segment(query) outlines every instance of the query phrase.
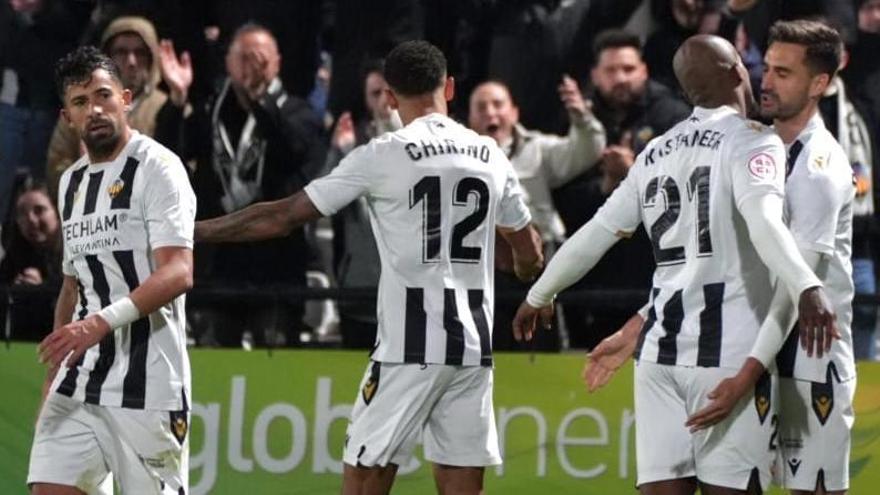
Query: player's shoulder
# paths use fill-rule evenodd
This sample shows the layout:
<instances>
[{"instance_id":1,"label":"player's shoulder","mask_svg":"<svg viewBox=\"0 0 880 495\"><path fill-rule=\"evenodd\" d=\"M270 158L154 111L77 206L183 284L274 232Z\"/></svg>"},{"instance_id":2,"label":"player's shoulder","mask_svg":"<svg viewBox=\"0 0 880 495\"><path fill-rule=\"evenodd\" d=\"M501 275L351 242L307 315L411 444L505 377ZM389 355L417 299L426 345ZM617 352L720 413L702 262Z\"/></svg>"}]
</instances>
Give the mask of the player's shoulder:
<instances>
[{"instance_id":1,"label":"player's shoulder","mask_svg":"<svg viewBox=\"0 0 880 495\"><path fill-rule=\"evenodd\" d=\"M69 166L62 172L59 183L63 185L69 181L71 176L75 173L83 170L87 168L89 164L89 159L87 154L86 153Z\"/></svg>"},{"instance_id":2,"label":"player's shoulder","mask_svg":"<svg viewBox=\"0 0 880 495\"><path fill-rule=\"evenodd\" d=\"M171 169L177 171L178 167L183 167L181 160L175 153L157 141L145 135L139 133L132 136L130 145L127 150L128 157L135 160L145 168Z\"/></svg>"},{"instance_id":3,"label":"player's shoulder","mask_svg":"<svg viewBox=\"0 0 880 495\"><path fill-rule=\"evenodd\" d=\"M806 144L808 170L813 174L839 178L843 182L851 182L852 171L847 154L831 132L824 128L815 131Z\"/></svg>"}]
</instances>

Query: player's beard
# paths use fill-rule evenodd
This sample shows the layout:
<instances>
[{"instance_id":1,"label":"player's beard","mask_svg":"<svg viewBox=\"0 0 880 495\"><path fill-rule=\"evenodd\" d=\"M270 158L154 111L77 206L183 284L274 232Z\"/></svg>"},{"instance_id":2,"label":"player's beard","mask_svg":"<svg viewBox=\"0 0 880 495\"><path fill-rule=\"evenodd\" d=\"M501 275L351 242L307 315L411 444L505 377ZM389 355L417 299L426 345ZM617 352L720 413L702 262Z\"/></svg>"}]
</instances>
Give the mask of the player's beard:
<instances>
[{"instance_id":1,"label":"player's beard","mask_svg":"<svg viewBox=\"0 0 880 495\"><path fill-rule=\"evenodd\" d=\"M97 161L101 161L109 157L116 148L119 142L120 136L119 128L111 122L101 122L104 126L96 132L87 130L83 133L82 138L91 159Z\"/></svg>"}]
</instances>

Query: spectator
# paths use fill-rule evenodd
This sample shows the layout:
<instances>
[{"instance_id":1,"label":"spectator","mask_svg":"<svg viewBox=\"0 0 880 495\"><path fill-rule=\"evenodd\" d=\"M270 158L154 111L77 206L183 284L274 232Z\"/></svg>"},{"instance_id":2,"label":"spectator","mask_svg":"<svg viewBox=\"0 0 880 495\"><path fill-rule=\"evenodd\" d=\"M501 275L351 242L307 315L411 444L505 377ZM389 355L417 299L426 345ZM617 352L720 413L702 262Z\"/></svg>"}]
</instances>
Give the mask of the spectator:
<instances>
[{"instance_id":1,"label":"spectator","mask_svg":"<svg viewBox=\"0 0 880 495\"><path fill-rule=\"evenodd\" d=\"M561 244L564 239L565 228L552 202L551 190L561 186L595 165L605 145L605 133L601 124L587 108L577 84L572 78L565 77L559 87L559 95L569 113L570 125L567 136L561 137L526 129L519 121L519 109L513 100L506 84L498 81L488 81L477 86L470 97L469 126L478 133L492 137L507 154L514 167L524 191L534 224L538 229L545 243Z\"/></svg>"},{"instance_id":2,"label":"spectator","mask_svg":"<svg viewBox=\"0 0 880 495\"><path fill-rule=\"evenodd\" d=\"M563 185L595 164L605 144L604 129L588 109L576 82L566 76L558 87L559 96L569 113L570 123L568 136L560 137L526 129L519 121L519 110L505 84L498 81L488 81L477 86L470 95L469 126L478 133L492 137L507 154L517 174L524 192L524 199L531 212L532 220L543 239L546 258L564 241L565 228L553 204L551 190ZM496 241L496 290L500 293L527 289L528 285L519 281L512 272L513 265L509 246L499 237ZM517 307L517 301L500 298L496 301L495 324L497 328L509 328ZM512 333L498 332L493 335L493 344L497 350L513 348ZM544 349L555 349L559 347L558 335L549 335L545 332L540 335L537 347Z\"/></svg>"},{"instance_id":3,"label":"spectator","mask_svg":"<svg viewBox=\"0 0 880 495\"><path fill-rule=\"evenodd\" d=\"M281 62L275 38L264 26L246 23L234 34L226 56L227 76L210 106L202 111L197 111L188 119L185 136L187 159L195 159L194 188L199 201L198 218L208 218L239 210L255 202L280 198L302 188L323 165L324 151L321 141L322 125L304 100L287 93L278 76ZM311 255L301 229L284 238L258 243L213 246L197 245L196 277L200 284L215 284L238 287L278 284L305 285L305 269ZM220 344L235 345L244 331L252 332L258 344L266 342L263 330L286 329L288 342L297 339L301 306L282 308L267 308L263 311L237 311L233 308L203 313L205 328L211 329Z\"/></svg>"},{"instance_id":4,"label":"spectator","mask_svg":"<svg viewBox=\"0 0 880 495\"><path fill-rule=\"evenodd\" d=\"M880 116L880 59L877 55L880 51L880 0L855 0L858 7L858 35L855 43L850 51L849 65L841 72L848 86L858 97L863 99L869 104L874 115Z\"/></svg>"},{"instance_id":5,"label":"spectator","mask_svg":"<svg viewBox=\"0 0 880 495\"><path fill-rule=\"evenodd\" d=\"M10 0L0 2L0 71L2 75L0 82L0 199L0 218L5 218L13 180L16 174L16 167L23 167L33 177L41 178L45 175L46 149L57 115L59 104L53 81L53 63L77 44L84 15L88 16L88 9L83 9L84 2L68 2L61 0Z\"/></svg>"},{"instance_id":6,"label":"spectator","mask_svg":"<svg viewBox=\"0 0 880 495\"><path fill-rule=\"evenodd\" d=\"M11 213L4 224L2 244L7 256L0 263L0 285L13 285L43 286L47 288L46 293L28 294L24 297L12 297L8 299L12 304L11 315L12 333L16 339L39 340L53 328L53 299L61 280L61 241L59 217L44 183L26 177L20 181L11 203ZM3 301L0 321L4 321L5 312L10 310Z\"/></svg>"},{"instance_id":7,"label":"spectator","mask_svg":"<svg viewBox=\"0 0 880 495\"><path fill-rule=\"evenodd\" d=\"M192 82L193 75L189 56L185 52L179 59L171 57L177 64L173 66L169 65L167 53L163 57L155 29L150 21L141 17L119 17L109 24L101 38L101 48L119 67L124 87L132 92L132 104L127 118L131 127L148 136L153 137L172 150L179 148L179 144L175 139L177 132L169 127L174 120L175 106L183 108L187 98L186 90ZM48 153L47 176L51 191L55 191L59 179L64 170L80 157L84 151L74 130L60 118L51 137ZM170 91L170 96L157 88L163 79ZM169 44L163 42L162 51L168 52Z\"/></svg>"},{"instance_id":8,"label":"spectator","mask_svg":"<svg viewBox=\"0 0 880 495\"><path fill-rule=\"evenodd\" d=\"M555 197L557 208L569 233L573 232L590 219L627 174L636 156L652 138L661 134L689 115L689 107L664 86L650 79L647 68L641 57L639 37L624 31L611 30L598 35L594 51L596 63L591 72L591 79L595 91L592 97L593 112L606 129L608 145L600 156L598 171L591 170L557 191ZM588 275L577 284L577 288L649 290L654 261L646 254L652 251L649 239L642 228L630 239L617 243ZM595 338L617 329L638 306L633 307L605 308L603 312L586 311L581 307L566 307L566 317L573 345L590 347L596 342ZM593 328L590 332L583 331L585 325Z\"/></svg>"},{"instance_id":9,"label":"spectator","mask_svg":"<svg viewBox=\"0 0 880 495\"><path fill-rule=\"evenodd\" d=\"M847 155L856 181L856 194L853 204L852 255L853 280L856 295L874 296L876 292L875 260L877 256L876 239L880 227L877 223L875 189L878 160L876 149L877 118L870 106L857 96L849 93L849 88L840 75L835 75L819 104L819 109L828 130L834 135ZM854 358L876 360L876 348L877 306L857 304L853 306L852 330ZM848 53L845 49L841 70L845 69L849 60ZM880 0L876 7L880 19ZM860 13L860 26L865 15Z\"/></svg>"},{"instance_id":10,"label":"spectator","mask_svg":"<svg viewBox=\"0 0 880 495\"><path fill-rule=\"evenodd\" d=\"M377 288L380 274L380 260L369 218L368 206L366 198L359 198L333 216L334 272L339 286L343 288ZM365 72L363 93L365 105L371 116L355 123L350 112L343 113L338 120L332 139L326 167L328 172L337 166L343 157L355 147L383 134L401 128L400 120L390 106L387 96L387 87L381 63L369 63ZM377 332L376 301L340 301L338 307L343 348L372 348L375 342Z\"/></svg>"},{"instance_id":11,"label":"spectator","mask_svg":"<svg viewBox=\"0 0 880 495\"><path fill-rule=\"evenodd\" d=\"M705 0L664 0L660 2L654 0L655 10L660 20L660 24L657 30L648 37L644 50L644 59L652 78L677 92L681 90L672 68L672 62L674 54L684 40L700 31L706 14L712 11L717 1Z\"/></svg>"}]
</instances>

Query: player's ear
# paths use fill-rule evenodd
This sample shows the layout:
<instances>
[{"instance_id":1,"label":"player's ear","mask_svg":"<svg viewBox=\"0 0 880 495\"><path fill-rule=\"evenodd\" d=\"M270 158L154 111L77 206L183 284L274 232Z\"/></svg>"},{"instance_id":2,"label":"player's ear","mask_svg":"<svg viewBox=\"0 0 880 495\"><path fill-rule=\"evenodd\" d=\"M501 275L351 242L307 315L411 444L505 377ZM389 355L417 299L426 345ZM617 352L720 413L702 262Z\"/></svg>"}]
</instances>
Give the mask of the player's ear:
<instances>
[{"instance_id":1,"label":"player's ear","mask_svg":"<svg viewBox=\"0 0 880 495\"><path fill-rule=\"evenodd\" d=\"M810 85L809 95L812 97L817 98L821 97L825 92L829 85L831 81L830 75L826 73L822 73L817 75L812 78Z\"/></svg>"},{"instance_id":2,"label":"player's ear","mask_svg":"<svg viewBox=\"0 0 880 495\"><path fill-rule=\"evenodd\" d=\"M384 90L386 93L387 100L389 105L391 109L396 110L399 108L399 103L395 95L391 89L386 87Z\"/></svg>"},{"instance_id":3,"label":"player's ear","mask_svg":"<svg viewBox=\"0 0 880 495\"><path fill-rule=\"evenodd\" d=\"M454 82L454 78L450 76L446 78L444 89L444 96L446 101L451 101L454 96L454 90L455 86Z\"/></svg>"},{"instance_id":4,"label":"player's ear","mask_svg":"<svg viewBox=\"0 0 880 495\"><path fill-rule=\"evenodd\" d=\"M131 90L127 89L123 89L122 92L122 100L125 107L127 113L130 109L132 101L132 94Z\"/></svg>"},{"instance_id":5,"label":"player's ear","mask_svg":"<svg viewBox=\"0 0 880 495\"><path fill-rule=\"evenodd\" d=\"M65 108L62 107L59 112L60 116L60 118L66 125L70 126L72 123L68 114Z\"/></svg>"}]
</instances>

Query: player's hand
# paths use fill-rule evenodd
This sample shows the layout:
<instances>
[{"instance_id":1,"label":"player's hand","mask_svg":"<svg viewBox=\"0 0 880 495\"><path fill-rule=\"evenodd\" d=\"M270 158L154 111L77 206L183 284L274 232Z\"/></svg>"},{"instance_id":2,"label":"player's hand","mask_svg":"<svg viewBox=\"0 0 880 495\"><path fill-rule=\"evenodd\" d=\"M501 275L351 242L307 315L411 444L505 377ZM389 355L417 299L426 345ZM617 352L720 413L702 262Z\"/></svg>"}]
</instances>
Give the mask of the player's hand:
<instances>
[{"instance_id":1,"label":"player's hand","mask_svg":"<svg viewBox=\"0 0 880 495\"><path fill-rule=\"evenodd\" d=\"M584 99L581 93L578 85L576 81L567 75L563 75L562 81L558 87L558 91L560 99L569 113L570 117L573 121L582 119L587 114L588 110L587 103Z\"/></svg>"},{"instance_id":2,"label":"player's hand","mask_svg":"<svg viewBox=\"0 0 880 495\"><path fill-rule=\"evenodd\" d=\"M587 355L587 359L582 372L582 377L587 387L588 392L592 393L607 384L618 369L632 357L638 338L633 339L622 329L604 339Z\"/></svg>"},{"instance_id":3,"label":"player's hand","mask_svg":"<svg viewBox=\"0 0 880 495\"><path fill-rule=\"evenodd\" d=\"M546 330L550 330L552 322L554 307L553 303L540 308L534 308L525 301L523 301L516 313L513 322L513 332L515 340L520 341L530 341L534 335L538 322Z\"/></svg>"},{"instance_id":4,"label":"player's hand","mask_svg":"<svg viewBox=\"0 0 880 495\"><path fill-rule=\"evenodd\" d=\"M159 47L159 64L163 80L169 88L169 96L172 102L179 107L183 107L186 103L188 92L193 80L193 70L190 56L188 52L183 52L178 59L172 40L161 40Z\"/></svg>"},{"instance_id":5,"label":"player's hand","mask_svg":"<svg viewBox=\"0 0 880 495\"><path fill-rule=\"evenodd\" d=\"M690 428L691 433L713 426L723 420L730 414L737 404L747 393L751 385L742 375L738 374L736 376L722 380L716 388L706 396L711 401L708 405L689 417L685 425Z\"/></svg>"},{"instance_id":6,"label":"player's hand","mask_svg":"<svg viewBox=\"0 0 880 495\"><path fill-rule=\"evenodd\" d=\"M52 367L58 367L69 354L67 366L72 367L81 356L90 348L101 341L110 331L110 327L105 320L95 313L82 320L69 323L56 329L38 345L39 361Z\"/></svg>"},{"instance_id":7,"label":"player's hand","mask_svg":"<svg viewBox=\"0 0 880 495\"><path fill-rule=\"evenodd\" d=\"M353 120L350 112L343 112L340 116L337 122L331 141L332 146L341 151L346 153L352 149L356 142L356 138Z\"/></svg>"},{"instance_id":8,"label":"player's hand","mask_svg":"<svg viewBox=\"0 0 880 495\"><path fill-rule=\"evenodd\" d=\"M829 352L834 339L841 338L836 322L836 315L826 294L822 287L814 287L804 290L800 296L798 308L799 312L799 322L800 342L802 347L806 352L811 358L815 349L818 358Z\"/></svg>"}]
</instances>

